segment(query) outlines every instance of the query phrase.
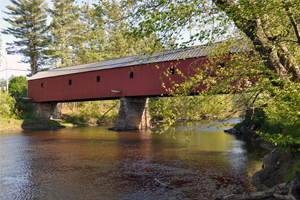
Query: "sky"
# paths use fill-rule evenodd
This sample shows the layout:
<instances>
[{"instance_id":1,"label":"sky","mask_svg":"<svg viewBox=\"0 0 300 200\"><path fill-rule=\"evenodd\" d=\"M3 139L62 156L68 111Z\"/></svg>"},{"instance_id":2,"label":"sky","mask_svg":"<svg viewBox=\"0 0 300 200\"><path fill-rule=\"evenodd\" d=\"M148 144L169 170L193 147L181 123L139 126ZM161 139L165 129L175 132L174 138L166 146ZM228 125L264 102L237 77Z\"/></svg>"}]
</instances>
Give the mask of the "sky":
<instances>
[{"instance_id":1,"label":"sky","mask_svg":"<svg viewBox=\"0 0 300 200\"><path fill-rule=\"evenodd\" d=\"M13 69L18 69L16 70L7 70L8 78L12 75L17 76L29 74L29 72L30 66L29 64L19 63L23 56L19 55L5 55L5 50L7 46L6 43L8 42L12 42L16 39L13 36L1 34L1 41L2 39L1 46L1 56L0 75L0 79L2 78L6 79L6 60L7 62L7 67ZM4 22L3 17L7 17L7 15L2 11L6 10L6 5L11 5L10 0L1 0L0 9L0 29L4 29L8 27L9 25L5 20Z\"/></svg>"}]
</instances>

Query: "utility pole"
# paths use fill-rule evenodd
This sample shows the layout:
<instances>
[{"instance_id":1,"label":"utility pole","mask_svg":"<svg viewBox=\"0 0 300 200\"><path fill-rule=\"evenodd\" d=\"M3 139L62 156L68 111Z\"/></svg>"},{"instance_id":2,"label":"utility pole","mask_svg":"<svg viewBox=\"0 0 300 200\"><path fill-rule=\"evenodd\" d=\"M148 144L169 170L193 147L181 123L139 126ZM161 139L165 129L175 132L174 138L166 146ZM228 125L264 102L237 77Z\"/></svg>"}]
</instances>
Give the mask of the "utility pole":
<instances>
[{"instance_id":1,"label":"utility pole","mask_svg":"<svg viewBox=\"0 0 300 200\"><path fill-rule=\"evenodd\" d=\"M2 54L2 56L6 61L6 91L8 95L8 66L7 62L8 64L7 59L7 51L5 51L5 58Z\"/></svg>"},{"instance_id":2,"label":"utility pole","mask_svg":"<svg viewBox=\"0 0 300 200\"><path fill-rule=\"evenodd\" d=\"M6 89L8 95L8 70L7 57L7 51L5 51L6 58L5 56L6 64Z\"/></svg>"}]
</instances>

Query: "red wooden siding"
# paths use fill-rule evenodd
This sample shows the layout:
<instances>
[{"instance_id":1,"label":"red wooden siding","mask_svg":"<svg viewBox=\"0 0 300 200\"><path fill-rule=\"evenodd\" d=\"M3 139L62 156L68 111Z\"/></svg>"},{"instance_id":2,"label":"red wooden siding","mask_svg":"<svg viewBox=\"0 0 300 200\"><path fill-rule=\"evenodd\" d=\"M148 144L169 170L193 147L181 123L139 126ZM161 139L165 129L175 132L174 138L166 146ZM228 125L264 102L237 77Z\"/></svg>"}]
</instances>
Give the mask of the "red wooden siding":
<instances>
[{"instance_id":1,"label":"red wooden siding","mask_svg":"<svg viewBox=\"0 0 300 200\"><path fill-rule=\"evenodd\" d=\"M192 72L191 67L201 67L202 64L207 61L207 58L203 57L202 58L198 58L176 61L171 61L146 65L141 65L137 66L116 68L67 75L38 79L28 81L28 97L32 98L32 102L54 102L77 101L92 100L111 99L129 96L154 96L167 95L167 93L162 86L162 81L159 76L163 76L163 80L167 87L170 87L170 83L167 78L163 75L163 71L168 70L172 66L177 65L175 69L177 68L185 74ZM183 81L180 75L175 72L175 74L171 75L172 81ZM121 90L121 93L112 93L111 90ZM134 77L130 80L130 72L134 71ZM100 76L100 82L97 82L97 76ZM69 80L72 80L72 84L69 86ZM156 65L158 65L160 69L157 69ZM41 86L43 83L43 89Z\"/></svg>"}]
</instances>

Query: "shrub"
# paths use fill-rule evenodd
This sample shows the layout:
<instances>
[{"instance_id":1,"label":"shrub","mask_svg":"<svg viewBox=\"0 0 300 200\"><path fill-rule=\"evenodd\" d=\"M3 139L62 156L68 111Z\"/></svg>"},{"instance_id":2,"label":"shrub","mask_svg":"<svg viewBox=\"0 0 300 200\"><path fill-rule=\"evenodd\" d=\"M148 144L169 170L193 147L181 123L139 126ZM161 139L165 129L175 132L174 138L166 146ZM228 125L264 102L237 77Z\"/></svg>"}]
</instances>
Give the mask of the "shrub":
<instances>
[{"instance_id":1,"label":"shrub","mask_svg":"<svg viewBox=\"0 0 300 200\"><path fill-rule=\"evenodd\" d=\"M267 140L272 142L284 148L289 147L293 148L300 145L300 83L288 83L283 88L273 91L275 98L273 98L263 110L264 110L266 116L265 121L266 121L266 125L260 129L261 133L266 136Z\"/></svg>"},{"instance_id":2,"label":"shrub","mask_svg":"<svg viewBox=\"0 0 300 200\"><path fill-rule=\"evenodd\" d=\"M17 76L19 77L15 77L10 80L9 83L8 88L9 86L9 93L14 96L27 96L27 78L24 76Z\"/></svg>"},{"instance_id":3,"label":"shrub","mask_svg":"<svg viewBox=\"0 0 300 200\"><path fill-rule=\"evenodd\" d=\"M14 117L14 115L16 100L8 94L5 93L7 92L1 91L0 92L0 116L4 118L7 118Z\"/></svg>"},{"instance_id":4,"label":"shrub","mask_svg":"<svg viewBox=\"0 0 300 200\"><path fill-rule=\"evenodd\" d=\"M15 108L15 112L18 117L18 118L25 119L36 118L36 117L33 111L33 105L30 101L22 99L17 99L16 101Z\"/></svg>"}]
</instances>

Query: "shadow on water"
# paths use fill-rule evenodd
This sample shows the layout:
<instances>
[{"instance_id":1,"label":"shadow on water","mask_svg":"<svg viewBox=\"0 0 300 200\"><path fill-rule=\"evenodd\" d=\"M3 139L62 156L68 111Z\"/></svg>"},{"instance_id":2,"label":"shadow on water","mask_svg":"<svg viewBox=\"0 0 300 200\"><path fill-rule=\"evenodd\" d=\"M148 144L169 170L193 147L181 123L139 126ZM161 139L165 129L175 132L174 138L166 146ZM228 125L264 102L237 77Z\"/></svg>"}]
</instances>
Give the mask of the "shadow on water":
<instances>
[{"instance_id":1,"label":"shadow on water","mask_svg":"<svg viewBox=\"0 0 300 200\"><path fill-rule=\"evenodd\" d=\"M221 129L211 130L193 130L193 135L189 143L185 139L185 135L180 131L176 131L176 141L171 135L165 134L160 135L150 133L146 131L126 131L120 132L108 131L106 127L86 127L43 131L26 131L8 134L0 135L0 199L132 199L209 199L218 189L234 187L249 190L253 189L250 183L250 178L254 172L261 168L261 158L269 152L248 141L239 140L232 135L226 134ZM169 189L157 184L156 179L174 189ZM184 127L184 123L177 126Z\"/></svg>"}]
</instances>

